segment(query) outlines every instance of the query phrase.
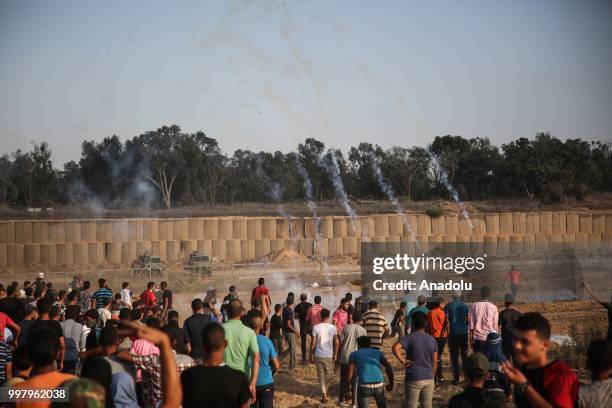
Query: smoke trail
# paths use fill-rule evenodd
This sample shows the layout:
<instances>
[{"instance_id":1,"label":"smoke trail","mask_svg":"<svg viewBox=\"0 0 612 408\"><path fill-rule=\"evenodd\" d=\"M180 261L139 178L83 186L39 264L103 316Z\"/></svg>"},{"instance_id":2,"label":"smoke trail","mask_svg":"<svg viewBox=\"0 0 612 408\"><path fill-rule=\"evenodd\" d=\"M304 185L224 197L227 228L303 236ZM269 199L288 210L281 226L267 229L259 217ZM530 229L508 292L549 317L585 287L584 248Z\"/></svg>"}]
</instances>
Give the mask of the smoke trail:
<instances>
[{"instance_id":1,"label":"smoke trail","mask_svg":"<svg viewBox=\"0 0 612 408\"><path fill-rule=\"evenodd\" d=\"M461 211L464 218L468 223L471 229L475 229L473 225L463 202L460 200L458 192L456 190L451 184L448 179L448 174L442 166L439 161L439 159L435 153L431 149L427 149L427 153L428 153L432 160L433 165L438 169L440 173L440 177L441 181L450 193L453 199L458 205Z\"/></svg>"},{"instance_id":2,"label":"smoke trail","mask_svg":"<svg viewBox=\"0 0 612 408\"><path fill-rule=\"evenodd\" d=\"M282 196L283 190L281 184L273 180L264 172L263 167L263 160L261 156L257 154L256 161L257 168L256 170L258 175L264 180L264 184L268 186L268 191L267 189L266 195L272 199L277 205L277 211L285 218L289 220L291 216L285 209L282 203Z\"/></svg>"},{"instance_id":3,"label":"smoke trail","mask_svg":"<svg viewBox=\"0 0 612 408\"><path fill-rule=\"evenodd\" d=\"M328 160L323 159L320 164L321 166L325 168L334 186L336 196L348 215L351 217L351 226L353 231L355 231L355 225L357 214L350 205L348 197L341 178L338 164L335 155L335 149L329 149L327 154Z\"/></svg>"},{"instance_id":4,"label":"smoke trail","mask_svg":"<svg viewBox=\"0 0 612 408\"><path fill-rule=\"evenodd\" d=\"M404 215L405 211L399 200L397 198L393 189L391 185L387 184L384 179L384 177L377 160L373 152L369 150L368 154L372 165L373 171L379 186L383 192L387 195L388 199L394 208L396 212L401 216L403 224L409 233L415 240L417 247L421 246L418 240L417 240L410 223Z\"/></svg>"},{"instance_id":5,"label":"smoke trail","mask_svg":"<svg viewBox=\"0 0 612 408\"><path fill-rule=\"evenodd\" d=\"M305 193L308 207L312 214L315 224L315 232L316 240L319 241L320 239L320 227L321 221L318 215L317 211L318 209L314 197L314 191L313 187L312 182L306 169L300 160L301 159L296 159L296 167L300 175L304 181L303 186L304 184Z\"/></svg>"}]
</instances>

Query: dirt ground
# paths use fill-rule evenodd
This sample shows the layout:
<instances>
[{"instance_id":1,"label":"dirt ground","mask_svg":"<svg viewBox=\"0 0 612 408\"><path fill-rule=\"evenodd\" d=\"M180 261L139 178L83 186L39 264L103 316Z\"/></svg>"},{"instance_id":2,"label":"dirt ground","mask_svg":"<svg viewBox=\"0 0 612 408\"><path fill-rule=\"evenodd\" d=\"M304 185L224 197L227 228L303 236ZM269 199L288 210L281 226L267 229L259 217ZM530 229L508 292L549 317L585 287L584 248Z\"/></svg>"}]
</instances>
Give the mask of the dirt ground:
<instances>
[{"instance_id":1,"label":"dirt ground","mask_svg":"<svg viewBox=\"0 0 612 408\"><path fill-rule=\"evenodd\" d=\"M158 218L233 216L279 216L277 203L236 203L224 205L180 207L172 210L136 208L132 209L95 209L85 206L57 207L47 213L31 213L22 209L0 208L0 220L19 219L85 219L145 217ZM470 214L521 211L596 211L612 209L612 193L596 193L588 196L581 200L569 197L567 201L549 202L530 198L497 199L465 202L465 207ZM424 213L426 209L439 206L443 208L449 213L456 213L460 210L455 203L443 200L434 200L412 201L400 197L401 204L407 213ZM350 200L351 205L357 214L362 215L396 212L393 207L387 200ZM311 212L306 202L288 202L282 204L287 214L297 217L311 216ZM346 214L343 208L334 200L317 202L319 216Z\"/></svg>"}]
</instances>

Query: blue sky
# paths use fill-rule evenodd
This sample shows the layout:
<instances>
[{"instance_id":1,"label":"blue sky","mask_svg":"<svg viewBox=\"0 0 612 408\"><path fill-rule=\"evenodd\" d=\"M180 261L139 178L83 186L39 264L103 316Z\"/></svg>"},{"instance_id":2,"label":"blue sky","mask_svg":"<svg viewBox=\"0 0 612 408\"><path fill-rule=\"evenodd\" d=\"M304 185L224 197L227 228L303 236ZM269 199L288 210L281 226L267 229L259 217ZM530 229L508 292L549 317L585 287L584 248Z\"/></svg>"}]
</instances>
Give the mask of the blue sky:
<instances>
[{"instance_id":1,"label":"blue sky","mask_svg":"<svg viewBox=\"0 0 612 408\"><path fill-rule=\"evenodd\" d=\"M116 134L125 139L162 125L176 123L186 131L203 130L230 154L236 149L291 151L308 136L342 149L366 140L386 147L424 145L437 135L458 134L467 137L488 137L498 145L520 137L531 137L540 131L549 131L559 137L612 141L612 3L608 1L368 1L109 1L101 2L0 0L0 154L31 147L31 142L49 141L57 166L80 157L80 142Z\"/></svg>"}]
</instances>

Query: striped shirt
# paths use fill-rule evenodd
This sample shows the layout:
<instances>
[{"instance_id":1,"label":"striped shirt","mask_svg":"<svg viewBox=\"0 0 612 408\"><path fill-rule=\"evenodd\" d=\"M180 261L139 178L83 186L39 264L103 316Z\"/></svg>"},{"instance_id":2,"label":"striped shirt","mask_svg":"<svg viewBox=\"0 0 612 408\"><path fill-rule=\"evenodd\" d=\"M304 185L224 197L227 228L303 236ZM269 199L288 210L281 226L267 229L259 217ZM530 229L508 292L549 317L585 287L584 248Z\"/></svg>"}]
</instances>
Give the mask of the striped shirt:
<instances>
[{"instance_id":1,"label":"striped shirt","mask_svg":"<svg viewBox=\"0 0 612 408\"><path fill-rule=\"evenodd\" d=\"M12 362L12 351L10 346L4 341L0 341L0 384L6 380L6 364Z\"/></svg>"},{"instance_id":2,"label":"striped shirt","mask_svg":"<svg viewBox=\"0 0 612 408\"><path fill-rule=\"evenodd\" d=\"M97 290L93 293L92 297L95 301L95 309L99 309L103 307L104 305L103 303L105 299L112 299L113 295L113 292L109 289L105 287L102 287Z\"/></svg>"},{"instance_id":3,"label":"striped shirt","mask_svg":"<svg viewBox=\"0 0 612 408\"><path fill-rule=\"evenodd\" d=\"M388 330L388 325L384 316L376 309L371 309L363 314L363 327L366 329L368 337L370 337L371 341L371 348L380 349L382 346L383 340L383 336L384 332Z\"/></svg>"}]
</instances>

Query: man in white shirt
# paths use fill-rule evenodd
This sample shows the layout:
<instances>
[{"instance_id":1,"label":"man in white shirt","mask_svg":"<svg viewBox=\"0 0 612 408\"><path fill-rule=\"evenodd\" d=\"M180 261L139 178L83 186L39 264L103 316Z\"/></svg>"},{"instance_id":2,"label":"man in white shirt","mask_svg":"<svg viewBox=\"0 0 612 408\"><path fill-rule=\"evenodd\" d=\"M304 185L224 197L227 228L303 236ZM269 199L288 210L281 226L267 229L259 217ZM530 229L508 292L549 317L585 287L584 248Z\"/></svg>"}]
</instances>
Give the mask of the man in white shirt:
<instances>
[{"instance_id":1,"label":"man in white shirt","mask_svg":"<svg viewBox=\"0 0 612 408\"><path fill-rule=\"evenodd\" d=\"M98 309L100 327L103 328L105 327L106 321L111 319L111 311L110 313L111 299L107 298L103 300L103 307Z\"/></svg>"},{"instance_id":2,"label":"man in white shirt","mask_svg":"<svg viewBox=\"0 0 612 408\"><path fill-rule=\"evenodd\" d=\"M121 295L121 299L124 304L131 309L132 307L132 294L129 288L129 282L123 282L122 286Z\"/></svg>"},{"instance_id":3,"label":"man in white shirt","mask_svg":"<svg viewBox=\"0 0 612 408\"><path fill-rule=\"evenodd\" d=\"M336 327L329 323L330 311L327 309L321 309L321 323L315 325L312 330L312 336L314 340L311 344L310 357L310 361L315 363L322 394L322 402L328 402L327 391L327 382L330 380L334 370L334 363L337 359L339 351L339 338Z\"/></svg>"}]
</instances>

